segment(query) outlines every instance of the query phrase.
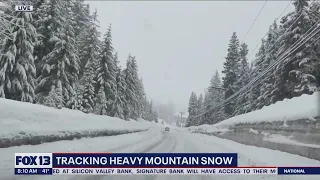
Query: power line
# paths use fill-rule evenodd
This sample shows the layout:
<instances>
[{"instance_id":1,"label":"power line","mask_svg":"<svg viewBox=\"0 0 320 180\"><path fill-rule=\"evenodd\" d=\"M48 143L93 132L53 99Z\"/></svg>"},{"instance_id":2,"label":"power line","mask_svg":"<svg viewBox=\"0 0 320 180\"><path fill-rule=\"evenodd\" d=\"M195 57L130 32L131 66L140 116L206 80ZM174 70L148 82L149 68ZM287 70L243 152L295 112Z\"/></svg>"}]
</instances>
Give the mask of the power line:
<instances>
[{"instance_id":1,"label":"power line","mask_svg":"<svg viewBox=\"0 0 320 180\"><path fill-rule=\"evenodd\" d=\"M274 63L268 66L266 70L265 70L260 74L252 80L250 82L235 93L233 95L226 99L221 103L217 106L207 111L196 116L194 117L198 117L203 115L217 108L218 107L225 105L226 103L228 104L230 103L232 98L236 96L240 93L245 90L254 83L267 73L275 66L279 64L283 61L283 57L291 50L292 52L286 55L288 56L293 53L293 49L293 48L297 47L296 48L295 50L303 45L306 41L298 47L295 46L299 44L304 40L311 34L312 34L315 29L310 33L308 32L315 26L316 26L319 21L313 25L304 35L303 37L289 47ZM262 59L265 55L269 53L271 49L275 46L275 44L279 42L282 38L292 27L299 19L302 15L302 13L300 13L300 14L296 19L286 30L276 41L269 49L267 49L266 53L261 56L252 63L254 63L257 61ZM235 82L235 84L239 83L243 78L247 76L250 72L247 72L238 79L239 80ZM307 10L309 10L314 2L317 0L313 0L313 1L309 6ZM225 91L230 90L231 87L228 87ZM309 40L311 37L308 39Z\"/></svg>"},{"instance_id":2,"label":"power line","mask_svg":"<svg viewBox=\"0 0 320 180\"><path fill-rule=\"evenodd\" d=\"M293 0L290 0L286 7L285 8L278 17L277 19L276 17L276 20L280 19L282 15L287 9ZM260 41L251 52L249 55L249 58L247 59L251 59L251 57L255 52L255 51L258 47L260 45L261 41ZM268 31L263 37L262 39L263 39L268 35Z\"/></svg>"},{"instance_id":3,"label":"power line","mask_svg":"<svg viewBox=\"0 0 320 180\"><path fill-rule=\"evenodd\" d=\"M256 82L262 77L266 74L272 69L283 61L285 61L288 57L290 55L295 51L302 46L319 32L320 32L320 30L319 28L315 34L314 32L319 26L319 24L320 20L312 26L304 35L303 37L289 47L277 60L270 65L269 65L267 69L265 70L252 80L246 85L231 96L223 101L223 102L211 109L206 112L200 114L195 117L201 116L217 108L227 104L231 103L232 98L236 96L241 93L245 93L249 91L242 92L245 90ZM288 63L294 58L291 58L291 60L287 61L286 64ZM305 47L304 51L306 49ZM314 29L312 28L315 27ZM302 44L300 43L303 42Z\"/></svg>"},{"instance_id":4,"label":"power line","mask_svg":"<svg viewBox=\"0 0 320 180\"><path fill-rule=\"evenodd\" d=\"M313 33L313 32L316 28L310 33L307 35L310 37L306 37L304 40L306 41L303 44L299 45L301 42L301 41L294 45L296 47L288 48L290 52L288 55L287 50L284 54L286 55L282 55L279 59L269 66L268 67L265 71L260 74L253 80L248 83L243 89L249 88L250 87L248 86L255 85L253 84L259 80L259 79L265 75L276 66L280 64L282 61L286 60L289 56L290 55L295 51L302 46L309 40L319 32L320 32L320 28L316 33ZM232 97L229 98L231 99L226 99L224 103L231 102L232 98L241 93L240 92L240 93L236 94ZM266 78L258 82L262 82L271 76L267 76ZM286 62L286 64L292 60L294 58L292 58ZM249 91L244 91L242 93L246 93ZM239 91L243 90L242 89L238 91L238 93ZM312 34L311 36L308 35ZM305 40L307 38L309 39ZM251 89L252 89L252 87L250 88Z\"/></svg>"},{"instance_id":5,"label":"power line","mask_svg":"<svg viewBox=\"0 0 320 180\"><path fill-rule=\"evenodd\" d=\"M266 0L259 12L253 22L251 26L245 35L243 39L243 43L244 42L247 36L251 30L255 23L257 19L261 13L265 6L268 1L269 0Z\"/></svg>"},{"instance_id":6,"label":"power line","mask_svg":"<svg viewBox=\"0 0 320 180\"><path fill-rule=\"evenodd\" d=\"M275 66L282 62L285 58L284 56L288 56L293 53L296 49L300 47L309 40L312 37L306 37L308 36L314 32L317 28L318 27L314 27L316 28L312 30L313 31L309 33L313 27L316 26L320 27L319 26L319 21L313 25L304 35L304 36L292 45L278 58L275 62L268 66L266 70L265 70L251 81L246 85L238 91L231 96L225 100L225 102L230 101L228 100L232 98L237 95L238 95L241 90L245 89L250 86L258 80L263 76L270 70ZM300 45L299 44L306 39L307 39L304 43ZM320 30L320 28L317 32L312 35L313 36L319 32ZM296 47L298 45L300 46L298 47ZM290 51L292 52L289 52Z\"/></svg>"},{"instance_id":7,"label":"power line","mask_svg":"<svg viewBox=\"0 0 320 180\"><path fill-rule=\"evenodd\" d=\"M302 44L298 46L297 45L301 43L301 41L294 45L296 46L292 48L288 48L288 49L292 49L290 53L288 54L287 52L286 54L282 56L282 58L276 61L271 65L270 65L267 72L264 71L262 76L259 77L259 78L266 74L268 72L276 66L280 64L282 59L282 61L283 61L287 59L289 55L293 53L296 50L306 43L309 40L313 37L318 33L320 32L320 28L316 33L313 33L314 30L316 30L317 26L313 31L308 34L307 36L309 36L307 40ZM210 111L214 110L214 109L219 107L223 107L226 105L230 104L232 102L230 97L230 100L225 102L223 102L219 104L210 110ZM262 81L259 81L257 85L269 78L270 78L270 76L266 76ZM257 80L252 80L248 85L250 84L250 86L254 84L253 83L257 82L258 78L254 78L257 79ZM293 57L291 57L291 59L284 63L284 65L288 64L290 62L295 58ZM320 35L315 41L310 44L312 44L316 42L320 37ZM242 94L241 95L250 91L251 90L246 90L248 91L242 92ZM309 47L305 47L301 52L307 49ZM203 115L209 112L206 112L199 115ZM308 35L313 34L310 36ZM271 66L273 67L270 68L270 66ZM253 87L249 88L252 89ZM239 98L235 99L238 100ZM246 86L245 90L247 88ZM238 93L240 91L239 89ZM304 39L306 39L305 37ZM256 87L255 85L254 87ZM319 28L319 25L318 26ZM285 56L287 57L284 57Z\"/></svg>"},{"instance_id":8,"label":"power line","mask_svg":"<svg viewBox=\"0 0 320 180\"><path fill-rule=\"evenodd\" d=\"M276 66L280 64L281 62L286 60L291 54L303 45L319 32L320 32L320 30L319 28L315 34L314 32L319 26L319 24L315 24L314 26L317 26L309 33L304 37L289 47L285 53L283 53L281 57L273 63L272 64L268 66L268 68L256 77L251 81L244 87L238 91L233 95L229 97L231 99L226 99L225 102L231 101L232 97L235 97L239 92L240 91L247 88L252 85L256 82L263 76L271 70ZM303 41L304 41L303 44L299 44ZM313 27L309 29L310 31ZM245 93L248 91L244 92ZM310 35L311 34L313 35ZM308 36L310 37L307 37ZM308 40L305 40L306 39ZM289 52L290 51L292 52ZM289 61L290 63L290 60Z\"/></svg>"},{"instance_id":9,"label":"power line","mask_svg":"<svg viewBox=\"0 0 320 180\"><path fill-rule=\"evenodd\" d=\"M262 59L265 55L269 53L272 49L282 38L292 27L299 19L302 15L302 13L300 13L300 14L296 19L286 30L276 41L273 45L266 50L266 53L265 53L261 56L256 59L251 63L253 63L257 62L257 61ZM234 84L236 84L240 82L243 78L247 76L250 72L248 72L246 73L239 78ZM316 0L313 0L313 1L308 8L308 10L310 9L312 5ZM231 87L228 88L228 89L229 90Z\"/></svg>"},{"instance_id":10,"label":"power line","mask_svg":"<svg viewBox=\"0 0 320 180\"><path fill-rule=\"evenodd\" d=\"M254 86L249 89L252 89L256 87L256 86L265 81L269 78L271 77L269 76L266 77ZM292 61L295 57L291 57L290 60L289 60L282 65L284 66L288 64L288 63ZM318 40L319 42L320 36L318 37L317 37L315 41L310 44L311 45L317 42ZM309 48L309 47L305 47L301 52L305 51L307 48ZM243 97L241 96L245 93L243 93L239 95L241 97ZM231 101L228 103L227 104L231 103ZM316 32L314 35L317 34ZM235 99L237 100L240 98ZM319 29L318 32L320 31Z\"/></svg>"},{"instance_id":11,"label":"power line","mask_svg":"<svg viewBox=\"0 0 320 180\"><path fill-rule=\"evenodd\" d=\"M293 0L290 0L286 7L285 8L282 12L278 17L277 19L276 17L277 20L281 18L282 15L287 9Z\"/></svg>"}]
</instances>

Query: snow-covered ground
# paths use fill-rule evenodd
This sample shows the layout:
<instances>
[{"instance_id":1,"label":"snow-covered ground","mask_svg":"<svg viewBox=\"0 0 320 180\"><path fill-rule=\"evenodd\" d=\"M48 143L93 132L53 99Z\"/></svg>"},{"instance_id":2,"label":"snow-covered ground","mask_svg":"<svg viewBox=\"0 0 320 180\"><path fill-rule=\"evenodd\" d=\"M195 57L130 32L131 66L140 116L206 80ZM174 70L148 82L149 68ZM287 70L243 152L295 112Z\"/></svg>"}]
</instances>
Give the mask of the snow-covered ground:
<instances>
[{"instance_id":1,"label":"snow-covered ground","mask_svg":"<svg viewBox=\"0 0 320 180\"><path fill-rule=\"evenodd\" d=\"M290 99L285 99L269 106L266 106L261 109L237 116L231 118L223 121L214 125L205 125L190 127L191 130L195 130L200 129L209 132L221 131L221 130L240 123L249 123L247 124L254 123L264 122L287 121L292 121L302 119L308 119L313 120L314 117L320 116L319 105L319 100L320 92L317 92L312 95L307 95L305 94L301 96Z\"/></svg>"},{"instance_id":2,"label":"snow-covered ground","mask_svg":"<svg viewBox=\"0 0 320 180\"><path fill-rule=\"evenodd\" d=\"M9 139L14 138L20 138L34 136L46 136L50 135L63 136L70 134L94 131L132 131L145 130L156 125L156 124L142 120L138 121L125 121L121 119L91 114L86 114L80 111L65 109L57 109L40 105L20 102L0 98L0 139L7 138Z\"/></svg>"},{"instance_id":3,"label":"snow-covered ground","mask_svg":"<svg viewBox=\"0 0 320 180\"><path fill-rule=\"evenodd\" d=\"M215 152L219 153L224 152L233 152L238 153L239 157L238 162L240 166L320 166L320 161L313 160L299 156L273 150L240 144L235 142L201 134L194 134L187 132L173 130L169 132L165 132L161 127L154 127L147 131L131 134L108 137L101 137L69 141L62 141L50 143L46 143L34 146L23 146L0 149L0 168L1 180L215 180L219 179L224 180L298 180L304 179L313 180L319 179L319 176L297 176L257 175L247 176L243 175L237 176L224 175L218 176L178 176L174 175L164 176L139 176L125 175L113 176L109 175L103 176L14 176L12 171L14 163L14 153L17 152L103 152L143 152L141 153L154 152L170 153L177 152L204 152Z\"/></svg>"}]
</instances>

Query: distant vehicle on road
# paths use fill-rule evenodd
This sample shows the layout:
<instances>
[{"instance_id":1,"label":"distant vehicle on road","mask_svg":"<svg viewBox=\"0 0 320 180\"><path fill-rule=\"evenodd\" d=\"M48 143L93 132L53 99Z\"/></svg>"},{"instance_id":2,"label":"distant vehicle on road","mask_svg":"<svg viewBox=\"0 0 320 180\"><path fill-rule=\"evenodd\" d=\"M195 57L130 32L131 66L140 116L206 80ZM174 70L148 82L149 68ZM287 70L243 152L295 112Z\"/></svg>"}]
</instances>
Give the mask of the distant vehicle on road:
<instances>
[{"instance_id":1,"label":"distant vehicle on road","mask_svg":"<svg viewBox=\"0 0 320 180\"><path fill-rule=\"evenodd\" d=\"M170 129L171 128L167 127L166 126L165 131L169 131Z\"/></svg>"}]
</instances>

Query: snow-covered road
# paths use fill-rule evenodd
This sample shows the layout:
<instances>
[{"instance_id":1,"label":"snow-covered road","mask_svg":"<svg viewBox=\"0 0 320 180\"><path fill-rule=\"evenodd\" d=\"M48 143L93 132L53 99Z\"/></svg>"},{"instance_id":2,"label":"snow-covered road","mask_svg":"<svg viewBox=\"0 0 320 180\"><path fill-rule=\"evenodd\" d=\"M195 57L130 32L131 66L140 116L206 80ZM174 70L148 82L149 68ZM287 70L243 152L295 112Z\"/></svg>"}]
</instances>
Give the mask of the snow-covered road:
<instances>
[{"instance_id":1,"label":"snow-covered road","mask_svg":"<svg viewBox=\"0 0 320 180\"><path fill-rule=\"evenodd\" d=\"M320 161L312 160L299 156L272 150L239 144L232 141L221 139L215 137L198 134L194 134L178 129L173 129L169 132L165 132L162 128L153 128L148 131L139 133L107 137L103 137L70 141L63 141L32 146L23 146L0 149L0 179L3 180L173 180L177 179L186 180L253 180L261 179L266 180L296 180L304 179L302 175L296 176L268 176L264 175L240 176L242 175L232 176L181 176L172 175L166 176L136 176L132 175L106 176L13 176L14 156L14 152L140 152L144 153L153 152L162 152L164 153L177 152L236 152L239 156L239 165L246 166L297 166L320 166ZM319 176L309 176L305 179L319 179Z\"/></svg>"}]
</instances>

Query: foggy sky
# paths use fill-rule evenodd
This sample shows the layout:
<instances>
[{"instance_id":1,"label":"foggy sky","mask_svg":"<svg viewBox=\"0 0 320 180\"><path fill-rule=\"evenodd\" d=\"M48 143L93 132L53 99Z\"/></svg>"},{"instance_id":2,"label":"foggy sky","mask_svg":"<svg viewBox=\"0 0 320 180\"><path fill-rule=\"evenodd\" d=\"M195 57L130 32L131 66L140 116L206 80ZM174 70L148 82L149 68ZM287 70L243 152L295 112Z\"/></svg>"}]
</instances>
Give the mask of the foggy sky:
<instances>
[{"instance_id":1,"label":"foggy sky","mask_svg":"<svg viewBox=\"0 0 320 180\"><path fill-rule=\"evenodd\" d=\"M265 1L204 1L200 2L194 1L156 1L152 2L140 1L133 2L129 1L86 1L90 4L92 12L97 8L100 22L100 31L103 35L111 22L112 30L113 44L115 49L119 54L119 60L123 67L129 52L136 57L139 68L139 73L142 77L148 98L161 103L173 102L181 110L186 111L190 95L193 90L198 95L204 92L204 89L208 87L210 79L217 69L221 74L227 53L229 40L233 32L237 32L237 35L241 43L250 27ZM268 1L265 7L249 33L245 40L249 47L249 55L251 55L252 51L261 40L268 30L274 19L278 17L290 1ZM293 10L293 6L291 4L286 12ZM249 62L253 60L254 54L249 57Z\"/></svg>"}]
</instances>

